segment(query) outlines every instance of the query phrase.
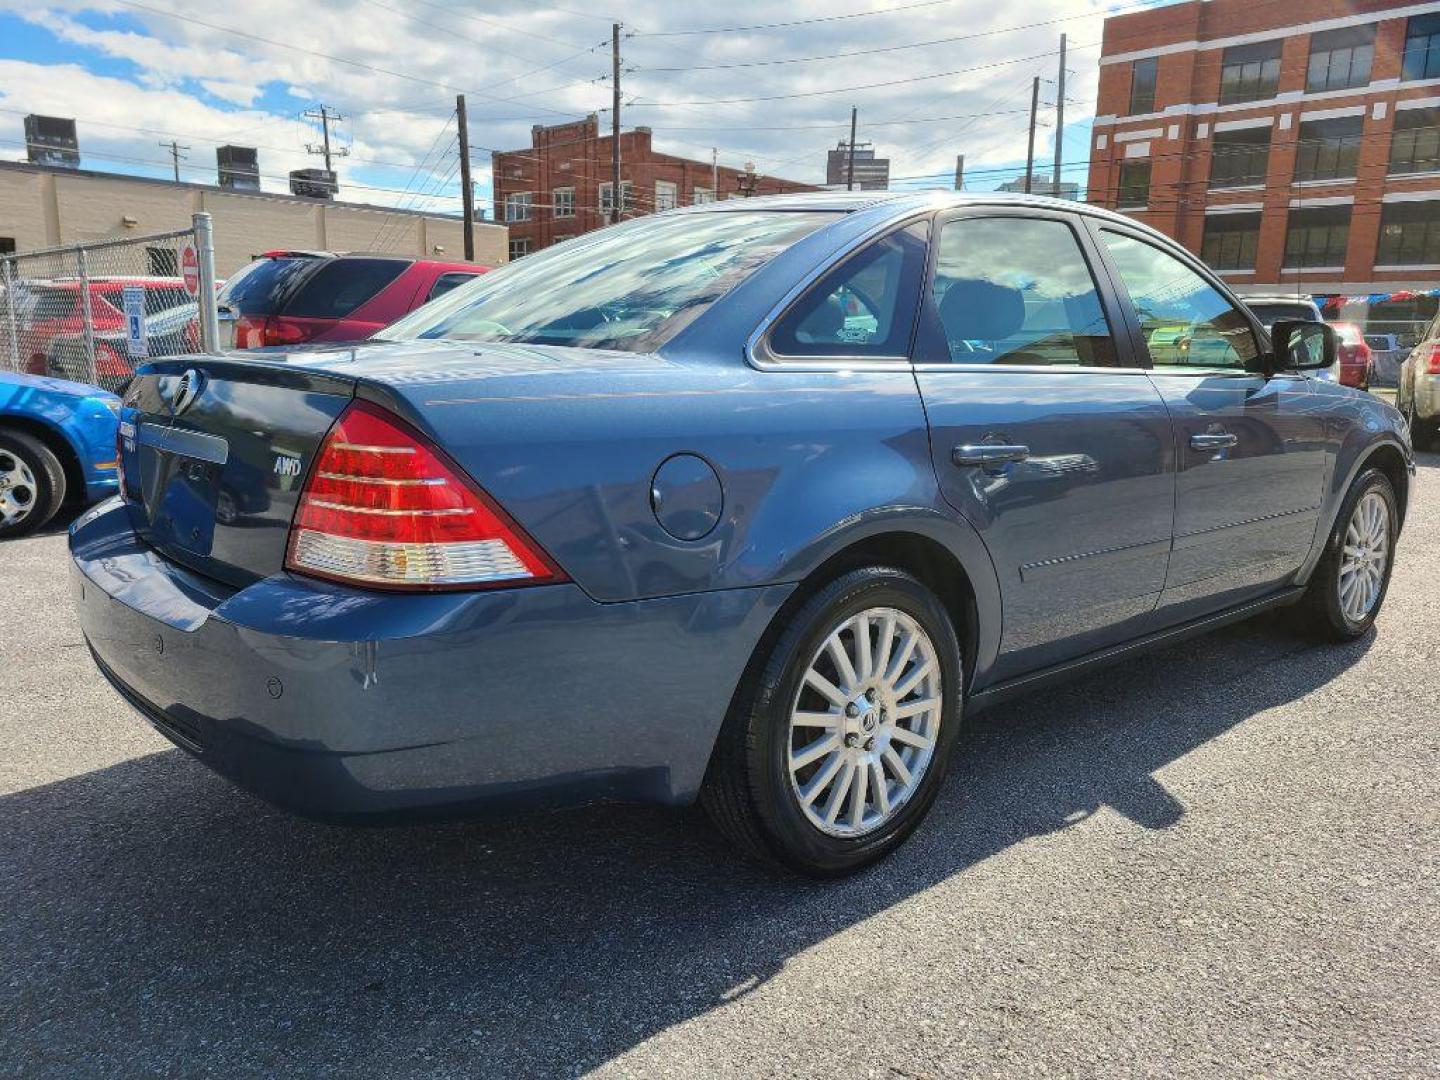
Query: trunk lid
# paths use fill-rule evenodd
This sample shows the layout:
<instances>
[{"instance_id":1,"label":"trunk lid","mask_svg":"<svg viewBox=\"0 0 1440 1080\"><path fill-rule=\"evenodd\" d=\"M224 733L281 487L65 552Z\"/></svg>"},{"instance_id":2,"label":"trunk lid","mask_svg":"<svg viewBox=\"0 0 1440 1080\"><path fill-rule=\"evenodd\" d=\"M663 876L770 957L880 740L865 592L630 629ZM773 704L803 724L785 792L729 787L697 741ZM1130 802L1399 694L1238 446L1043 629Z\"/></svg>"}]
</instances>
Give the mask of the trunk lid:
<instances>
[{"instance_id":1,"label":"trunk lid","mask_svg":"<svg viewBox=\"0 0 1440 1080\"><path fill-rule=\"evenodd\" d=\"M354 395L355 380L343 376L251 360L187 357L152 364L135 378L126 392L120 440L126 502L136 533L162 554L212 578L240 587L282 570L290 525L306 471L327 431Z\"/></svg>"}]
</instances>

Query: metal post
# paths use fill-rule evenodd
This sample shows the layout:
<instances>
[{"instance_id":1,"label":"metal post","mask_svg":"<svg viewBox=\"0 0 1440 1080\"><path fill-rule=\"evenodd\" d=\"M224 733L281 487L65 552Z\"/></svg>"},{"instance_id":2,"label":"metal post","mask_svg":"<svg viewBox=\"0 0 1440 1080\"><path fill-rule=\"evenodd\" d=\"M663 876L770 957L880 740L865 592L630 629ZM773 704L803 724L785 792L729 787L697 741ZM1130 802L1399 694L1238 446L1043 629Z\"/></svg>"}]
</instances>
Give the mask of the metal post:
<instances>
[{"instance_id":1,"label":"metal post","mask_svg":"<svg viewBox=\"0 0 1440 1080\"><path fill-rule=\"evenodd\" d=\"M8 335L11 359L11 369L17 373L25 369L21 359L15 314L16 298L14 291L14 278L12 260L6 258L3 262L3 270L5 305L7 313Z\"/></svg>"},{"instance_id":2,"label":"metal post","mask_svg":"<svg viewBox=\"0 0 1440 1080\"><path fill-rule=\"evenodd\" d=\"M98 385L95 350L93 317L86 252L83 248L77 251L77 266L79 276L82 308L83 336L86 360L86 369L89 381L93 385Z\"/></svg>"},{"instance_id":3,"label":"metal post","mask_svg":"<svg viewBox=\"0 0 1440 1080\"><path fill-rule=\"evenodd\" d=\"M1024 193L1031 194L1033 186L1034 158L1034 149L1037 119L1040 80L1038 76L1033 79L1026 167L1024 185Z\"/></svg>"},{"instance_id":4,"label":"metal post","mask_svg":"<svg viewBox=\"0 0 1440 1080\"><path fill-rule=\"evenodd\" d=\"M218 306L215 285L216 280L214 256L213 227L211 215L205 212L193 214L192 220L197 254L199 277L199 288L198 303L202 350L209 353L219 352Z\"/></svg>"},{"instance_id":5,"label":"metal post","mask_svg":"<svg viewBox=\"0 0 1440 1080\"><path fill-rule=\"evenodd\" d=\"M1060 39L1059 66L1057 82L1056 125L1054 144L1053 183L1052 195L1058 198L1061 192L1062 158L1062 147L1064 120L1067 36L1062 33Z\"/></svg>"},{"instance_id":6,"label":"metal post","mask_svg":"<svg viewBox=\"0 0 1440 1080\"><path fill-rule=\"evenodd\" d=\"M852 111L850 125L850 134L848 146L846 190L853 191L854 183L855 146L857 121L857 108L852 105Z\"/></svg>"}]
</instances>

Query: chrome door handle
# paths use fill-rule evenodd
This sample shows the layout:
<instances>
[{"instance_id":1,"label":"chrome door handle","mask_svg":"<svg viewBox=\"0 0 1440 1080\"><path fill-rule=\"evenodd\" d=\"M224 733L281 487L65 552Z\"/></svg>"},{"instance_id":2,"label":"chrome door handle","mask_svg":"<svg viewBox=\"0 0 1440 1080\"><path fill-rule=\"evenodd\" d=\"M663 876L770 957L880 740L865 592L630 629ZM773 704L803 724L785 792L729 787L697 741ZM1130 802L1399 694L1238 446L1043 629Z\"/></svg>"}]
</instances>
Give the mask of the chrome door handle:
<instances>
[{"instance_id":1,"label":"chrome door handle","mask_svg":"<svg viewBox=\"0 0 1440 1080\"><path fill-rule=\"evenodd\" d=\"M1209 433L1205 434L1193 434L1190 438L1190 447L1199 452L1229 448L1235 446L1238 442L1238 437L1231 433Z\"/></svg>"},{"instance_id":2,"label":"chrome door handle","mask_svg":"<svg viewBox=\"0 0 1440 1080\"><path fill-rule=\"evenodd\" d=\"M956 466L965 467L977 466L982 467L991 467L1007 463L1025 461L1029 455L1029 447L1022 445L988 444L968 444L954 447L952 451L952 461Z\"/></svg>"}]
</instances>

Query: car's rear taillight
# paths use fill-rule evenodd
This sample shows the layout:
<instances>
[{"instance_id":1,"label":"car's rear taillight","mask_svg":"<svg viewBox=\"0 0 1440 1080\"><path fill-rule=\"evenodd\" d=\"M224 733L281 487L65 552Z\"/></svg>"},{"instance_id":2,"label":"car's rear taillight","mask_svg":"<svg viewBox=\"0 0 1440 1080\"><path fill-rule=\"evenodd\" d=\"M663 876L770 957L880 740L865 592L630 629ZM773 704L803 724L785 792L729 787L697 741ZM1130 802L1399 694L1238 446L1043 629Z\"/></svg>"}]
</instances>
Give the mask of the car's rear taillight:
<instances>
[{"instance_id":1,"label":"car's rear taillight","mask_svg":"<svg viewBox=\"0 0 1440 1080\"><path fill-rule=\"evenodd\" d=\"M1440 343L1432 343L1429 348L1429 353L1426 365L1426 370L1427 374L1440 374Z\"/></svg>"},{"instance_id":2,"label":"car's rear taillight","mask_svg":"<svg viewBox=\"0 0 1440 1080\"><path fill-rule=\"evenodd\" d=\"M297 321L278 316L260 317L239 316L234 321L234 348L243 349L300 344L310 339L314 332L311 327Z\"/></svg>"},{"instance_id":3,"label":"car's rear taillight","mask_svg":"<svg viewBox=\"0 0 1440 1080\"><path fill-rule=\"evenodd\" d=\"M461 469L421 434L377 405L355 400L328 432L307 478L292 525L286 560L288 570L371 587L432 590L467 589L564 581L563 571Z\"/></svg>"}]
</instances>

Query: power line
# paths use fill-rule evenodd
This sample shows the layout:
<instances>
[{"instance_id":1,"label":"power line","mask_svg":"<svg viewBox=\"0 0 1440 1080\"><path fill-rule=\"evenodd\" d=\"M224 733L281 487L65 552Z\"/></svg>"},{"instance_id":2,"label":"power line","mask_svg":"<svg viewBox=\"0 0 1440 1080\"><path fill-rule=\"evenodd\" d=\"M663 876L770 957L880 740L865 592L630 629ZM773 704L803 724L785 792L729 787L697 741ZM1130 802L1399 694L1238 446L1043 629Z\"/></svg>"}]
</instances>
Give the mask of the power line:
<instances>
[{"instance_id":1,"label":"power line","mask_svg":"<svg viewBox=\"0 0 1440 1080\"><path fill-rule=\"evenodd\" d=\"M919 0L911 3L884 9L771 23L742 26L717 27L670 31L648 32L632 32L629 37L672 37L747 32L832 22L890 14L949 3L954 0Z\"/></svg>"}]
</instances>

